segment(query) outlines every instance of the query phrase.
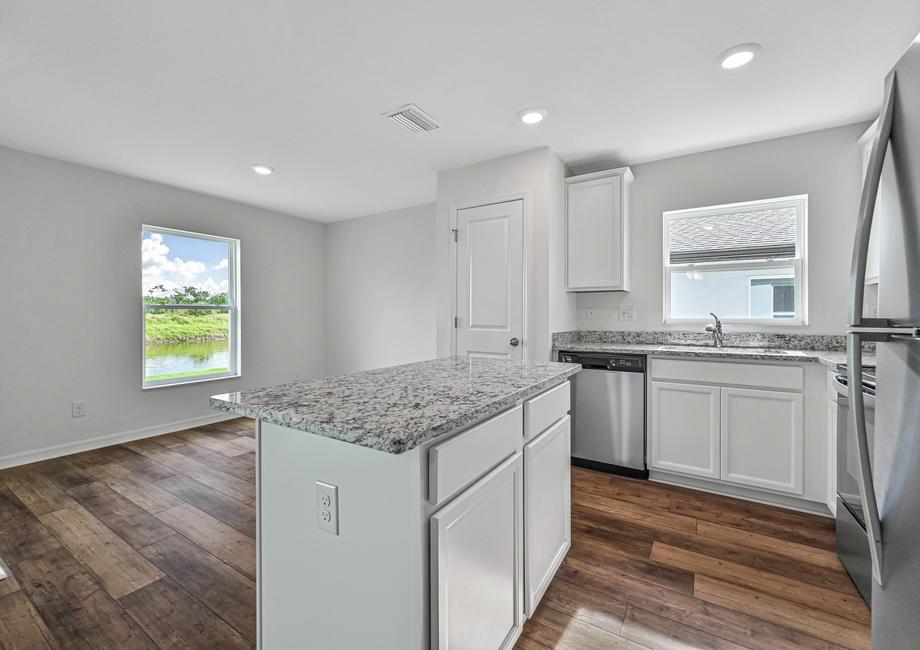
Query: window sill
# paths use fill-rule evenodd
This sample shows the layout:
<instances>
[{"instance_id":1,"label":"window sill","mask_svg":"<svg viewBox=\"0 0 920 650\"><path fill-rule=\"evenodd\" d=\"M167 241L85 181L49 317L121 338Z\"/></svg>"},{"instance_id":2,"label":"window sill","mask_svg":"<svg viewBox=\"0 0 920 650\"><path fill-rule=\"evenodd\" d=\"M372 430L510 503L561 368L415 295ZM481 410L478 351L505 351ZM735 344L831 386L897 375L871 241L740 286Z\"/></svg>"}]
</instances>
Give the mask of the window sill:
<instances>
[{"instance_id":1,"label":"window sill","mask_svg":"<svg viewBox=\"0 0 920 650\"><path fill-rule=\"evenodd\" d=\"M146 384L142 385L142 390L149 390L173 387L210 382L229 379L241 378L241 373L225 374L211 376L207 376L199 378L175 380L165 380L161 383Z\"/></svg>"}]
</instances>

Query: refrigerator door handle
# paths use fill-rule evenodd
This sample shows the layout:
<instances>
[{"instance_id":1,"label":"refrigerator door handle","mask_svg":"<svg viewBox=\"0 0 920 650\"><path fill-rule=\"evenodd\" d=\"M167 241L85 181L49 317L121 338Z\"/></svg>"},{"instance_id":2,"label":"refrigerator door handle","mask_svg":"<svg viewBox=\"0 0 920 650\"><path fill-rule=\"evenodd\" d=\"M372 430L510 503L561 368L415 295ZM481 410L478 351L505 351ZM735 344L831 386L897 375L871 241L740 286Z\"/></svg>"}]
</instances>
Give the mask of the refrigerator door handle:
<instances>
[{"instance_id":1,"label":"refrigerator door handle","mask_svg":"<svg viewBox=\"0 0 920 650\"><path fill-rule=\"evenodd\" d=\"M864 293L867 259L873 217L885 158L891 134L896 80L895 72L891 72L886 81L885 95L879 120L878 134L869 158L860 205L851 266L851 296L849 322L853 327L863 326Z\"/></svg>"},{"instance_id":2,"label":"refrigerator door handle","mask_svg":"<svg viewBox=\"0 0 920 650\"><path fill-rule=\"evenodd\" d=\"M896 82L896 76L893 71L886 80L885 94L879 121L879 130L875 144L871 152L862 193L852 260L851 279L850 327L847 335L848 360L847 369L849 386L863 386L862 354L862 340L883 335L887 337L890 333L859 332L863 328L883 325L878 320L872 321L863 318L866 268L870 235L883 166L891 134ZM883 586L883 551L881 526L870 460L864 398L861 390L850 391L850 412L856 435L860 476L859 487L869 541L872 568L874 579Z\"/></svg>"}]
</instances>

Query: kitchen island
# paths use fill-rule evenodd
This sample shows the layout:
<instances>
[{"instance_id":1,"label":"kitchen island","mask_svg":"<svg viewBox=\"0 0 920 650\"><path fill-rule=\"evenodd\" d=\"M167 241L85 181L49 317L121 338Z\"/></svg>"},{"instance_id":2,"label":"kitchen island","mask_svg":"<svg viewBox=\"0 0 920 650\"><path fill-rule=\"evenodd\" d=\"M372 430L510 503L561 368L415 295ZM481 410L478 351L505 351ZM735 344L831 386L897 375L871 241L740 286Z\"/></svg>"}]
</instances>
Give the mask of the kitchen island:
<instances>
[{"instance_id":1,"label":"kitchen island","mask_svg":"<svg viewBox=\"0 0 920 650\"><path fill-rule=\"evenodd\" d=\"M569 377L581 369L573 364L447 358L216 396L211 401L213 408L257 419L258 608L260 648L352 648L407 649L473 647L485 649L511 648L570 545L569 460Z\"/></svg>"}]
</instances>

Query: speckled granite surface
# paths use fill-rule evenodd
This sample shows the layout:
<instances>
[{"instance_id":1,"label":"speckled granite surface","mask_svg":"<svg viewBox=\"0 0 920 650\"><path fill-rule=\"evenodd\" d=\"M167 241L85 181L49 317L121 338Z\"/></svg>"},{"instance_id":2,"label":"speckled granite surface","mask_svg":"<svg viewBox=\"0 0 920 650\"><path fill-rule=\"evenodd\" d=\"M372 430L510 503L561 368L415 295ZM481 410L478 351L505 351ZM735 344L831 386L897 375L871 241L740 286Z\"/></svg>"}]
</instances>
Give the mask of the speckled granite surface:
<instances>
[{"instance_id":1,"label":"speckled granite surface","mask_svg":"<svg viewBox=\"0 0 920 650\"><path fill-rule=\"evenodd\" d=\"M579 365L545 362L526 362L486 359L445 358L344 375L328 377L214 396L210 399L213 408L395 454L406 452L428 441L495 414L564 380L580 370Z\"/></svg>"},{"instance_id":2,"label":"speckled granite surface","mask_svg":"<svg viewBox=\"0 0 920 650\"><path fill-rule=\"evenodd\" d=\"M846 362L846 338L841 336L771 334L749 333L725 333L725 348L716 348L711 345L711 335L706 333L671 331L567 331L553 334L553 347L555 351L623 353L644 354L654 356L682 357L707 359L733 359L802 362L819 362L830 368L836 368L837 364ZM874 344L864 349L863 362L867 365L875 365Z\"/></svg>"},{"instance_id":3,"label":"speckled granite surface","mask_svg":"<svg viewBox=\"0 0 920 650\"><path fill-rule=\"evenodd\" d=\"M621 331L578 330L553 333L553 345L562 348L567 343L614 343L676 345L709 345L712 341L712 334L700 331L673 331L669 330L647 331ZM724 335L725 347L747 347L777 349L803 350L846 351L846 337L842 335L821 335L745 332L726 331Z\"/></svg>"}]
</instances>

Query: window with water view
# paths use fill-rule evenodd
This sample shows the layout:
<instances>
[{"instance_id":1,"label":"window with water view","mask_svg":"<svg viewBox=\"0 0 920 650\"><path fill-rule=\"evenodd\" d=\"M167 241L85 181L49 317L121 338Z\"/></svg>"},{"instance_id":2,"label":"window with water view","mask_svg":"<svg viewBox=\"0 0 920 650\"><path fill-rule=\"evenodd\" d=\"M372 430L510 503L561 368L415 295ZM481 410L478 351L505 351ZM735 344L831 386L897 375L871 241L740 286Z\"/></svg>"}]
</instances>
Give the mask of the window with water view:
<instances>
[{"instance_id":1,"label":"window with water view","mask_svg":"<svg viewBox=\"0 0 920 650\"><path fill-rule=\"evenodd\" d=\"M238 240L145 226L141 236L142 266L142 299L144 315L144 388L239 375L238 328Z\"/></svg>"},{"instance_id":2,"label":"window with water view","mask_svg":"<svg viewBox=\"0 0 920 650\"><path fill-rule=\"evenodd\" d=\"M796 325L805 324L805 244L807 196L798 196L668 212L664 212L665 322L670 323L711 321L710 312L716 313L723 321L740 323L751 322Z\"/></svg>"}]
</instances>

